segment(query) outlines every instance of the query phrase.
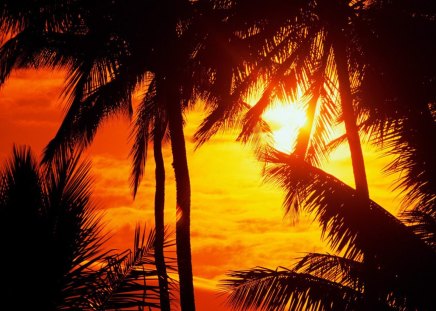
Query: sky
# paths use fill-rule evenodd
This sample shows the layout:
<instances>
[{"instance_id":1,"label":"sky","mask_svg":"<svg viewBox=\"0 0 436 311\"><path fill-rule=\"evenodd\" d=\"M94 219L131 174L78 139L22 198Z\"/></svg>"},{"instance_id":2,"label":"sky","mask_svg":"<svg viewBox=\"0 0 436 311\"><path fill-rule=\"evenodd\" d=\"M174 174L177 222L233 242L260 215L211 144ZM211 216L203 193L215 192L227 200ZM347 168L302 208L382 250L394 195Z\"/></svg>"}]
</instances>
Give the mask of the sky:
<instances>
[{"instance_id":1,"label":"sky","mask_svg":"<svg viewBox=\"0 0 436 311\"><path fill-rule=\"evenodd\" d=\"M235 141L237 132L219 134L199 149L195 149L192 136L205 115L199 108L188 113L185 131L192 188L191 238L197 311L228 310L223 304L223 297L218 294L220 282L227 271L262 266L272 268L279 266L291 266L295 259L309 252L329 251L327 244L320 240L320 230L309 215L302 215L297 222L285 215L282 207L283 191L271 184L265 183L262 178L263 163L258 162L251 147ZM109 119L99 131L91 148L85 152L84 157L91 160L93 164L91 174L94 179L93 199L99 211L104 213L105 230L112 236L107 247L123 250L132 246L134 227L138 222L153 226L154 174L153 160L151 152L146 168L145 177L134 201L129 186L130 160L129 156L130 140L130 121L124 117ZM13 144L31 146L35 154L40 156L44 147L54 135L63 117L65 103L62 98L62 86L65 79L65 73L46 70L20 70L15 72L0 90L0 164L10 157ZM382 169L389 159L366 145L364 151L371 198L394 214L399 210L401 195L392 187L392 181L399 176L386 176ZM353 180L347 146L341 146L324 165L324 169L352 186ZM173 228L175 220L175 186L171 163L171 154L168 145L164 151L166 166L166 220Z\"/></svg>"}]
</instances>

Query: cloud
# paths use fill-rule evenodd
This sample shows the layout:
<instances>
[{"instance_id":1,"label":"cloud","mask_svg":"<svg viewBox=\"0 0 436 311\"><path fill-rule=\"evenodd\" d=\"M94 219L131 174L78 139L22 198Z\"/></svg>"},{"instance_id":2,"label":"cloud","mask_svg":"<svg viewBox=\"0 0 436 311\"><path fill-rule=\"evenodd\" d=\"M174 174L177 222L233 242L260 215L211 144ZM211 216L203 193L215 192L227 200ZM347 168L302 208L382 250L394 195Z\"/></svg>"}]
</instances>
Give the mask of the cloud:
<instances>
[{"instance_id":1,"label":"cloud","mask_svg":"<svg viewBox=\"0 0 436 311\"><path fill-rule=\"evenodd\" d=\"M1 156L5 156L11 150L12 144L24 144L31 145L34 151L39 154L48 141L55 133L63 114L60 108L58 99L61 93L61 87L64 76L62 72L54 73L47 71L33 71L19 70L13 72L10 78L1 89L0 104L1 109L0 120L0 131L3 134L0 136Z\"/></svg>"},{"instance_id":2,"label":"cloud","mask_svg":"<svg viewBox=\"0 0 436 311\"><path fill-rule=\"evenodd\" d=\"M224 311L229 309L225 304L225 297L222 292L219 292L216 287L210 285L210 281L199 278L194 278L195 293L196 309L200 311Z\"/></svg>"}]
</instances>

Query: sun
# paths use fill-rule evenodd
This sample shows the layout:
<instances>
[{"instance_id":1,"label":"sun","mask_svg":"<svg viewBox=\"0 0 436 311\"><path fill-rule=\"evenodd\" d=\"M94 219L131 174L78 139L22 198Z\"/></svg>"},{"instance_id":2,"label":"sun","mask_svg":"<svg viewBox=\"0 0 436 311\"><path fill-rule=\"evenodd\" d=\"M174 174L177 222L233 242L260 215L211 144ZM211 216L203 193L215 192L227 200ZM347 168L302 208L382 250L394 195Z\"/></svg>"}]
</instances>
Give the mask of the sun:
<instances>
[{"instance_id":1,"label":"sun","mask_svg":"<svg viewBox=\"0 0 436 311\"><path fill-rule=\"evenodd\" d=\"M267 122L271 129L274 141L274 148L283 152L290 153L293 149L295 144L299 129L304 126L307 121L307 118L304 105L299 102L283 102L278 99L276 99L272 104L268 110L263 113L263 119Z\"/></svg>"}]
</instances>

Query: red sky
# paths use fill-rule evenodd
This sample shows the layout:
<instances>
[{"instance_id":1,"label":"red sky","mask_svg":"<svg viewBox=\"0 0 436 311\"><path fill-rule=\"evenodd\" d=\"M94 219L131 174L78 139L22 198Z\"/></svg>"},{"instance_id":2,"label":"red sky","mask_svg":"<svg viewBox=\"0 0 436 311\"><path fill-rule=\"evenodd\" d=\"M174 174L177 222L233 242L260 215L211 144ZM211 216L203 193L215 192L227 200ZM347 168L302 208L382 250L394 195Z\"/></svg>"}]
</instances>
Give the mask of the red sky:
<instances>
[{"instance_id":1,"label":"red sky","mask_svg":"<svg viewBox=\"0 0 436 311\"><path fill-rule=\"evenodd\" d=\"M198 311L226 310L216 292L218 282L228 270L263 266L273 268L277 266L291 266L293 258L300 257L306 252L328 250L320 239L320 232L316 224L312 224L310 217L303 217L294 225L289 218L284 216L281 206L283 192L272 185L263 183L261 178L262 164L256 160L250 147L235 142L236 132L217 136L204 146L195 151L191 136L204 115L200 110L189 113L186 131L192 187L192 250ZM105 213L106 228L113 234L110 247L125 249L132 244L132 234L135 223L145 221L151 226L153 221L153 161L148 162L145 176L136 200L132 200L128 178L130 170L129 147L129 119L114 119L108 121L98 134L93 145L86 155L93 163L92 174L95 180L94 191L94 200ZM16 71L0 90L0 157L2 163L10 155L13 143L30 145L39 156L43 148L54 134L63 116L63 103L60 97L64 78L63 72L40 71ZM391 211L396 211L399 201L398 194L389 187L393 178L385 176L381 172L386 160L371 149L365 148L365 156L371 195L374 200ZM331 162L324 164L327 170L352 185L351 167L345 145L334 154ZM167 147L165 155L167 165L166 220L172 225L175 220L175 194L170 152Z\"/></svg>"}]
</instances>

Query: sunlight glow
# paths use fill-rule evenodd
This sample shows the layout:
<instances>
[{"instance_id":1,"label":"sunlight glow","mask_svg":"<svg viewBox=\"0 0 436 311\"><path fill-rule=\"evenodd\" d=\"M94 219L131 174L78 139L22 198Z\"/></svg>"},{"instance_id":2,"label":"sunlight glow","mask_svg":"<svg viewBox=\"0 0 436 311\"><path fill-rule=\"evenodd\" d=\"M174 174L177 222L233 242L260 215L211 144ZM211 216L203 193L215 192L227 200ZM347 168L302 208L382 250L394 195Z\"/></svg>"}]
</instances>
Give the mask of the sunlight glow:
<instances>
[{"instance_id":1,"label":"sunlight glow","mask_svg":"<svg viewBox=\"0 0 436 311\"><path fill-rule=\"evenodd\" d=\"M274 141L274 147L279 150L284 152L289 153L293 150L299 129L305 125L307 118L303 104L298 102L283 102L277 99L269 109L264 112L263 119L270 125Z\"/></svg>"}]
</instances>

